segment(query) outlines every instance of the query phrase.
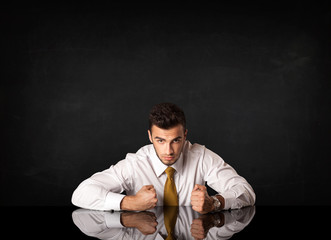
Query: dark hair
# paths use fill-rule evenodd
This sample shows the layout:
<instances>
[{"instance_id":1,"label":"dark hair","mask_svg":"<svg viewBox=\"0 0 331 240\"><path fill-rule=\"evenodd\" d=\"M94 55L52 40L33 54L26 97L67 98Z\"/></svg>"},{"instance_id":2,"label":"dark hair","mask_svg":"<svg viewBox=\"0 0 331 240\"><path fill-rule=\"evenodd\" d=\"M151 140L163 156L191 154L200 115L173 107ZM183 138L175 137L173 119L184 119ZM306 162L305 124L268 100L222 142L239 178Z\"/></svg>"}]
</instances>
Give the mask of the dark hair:
<instances>
[{"instance_id":1,"label":"dark hair","mask_svg":"<svg viewBox=\"0 0 331 240\"><path fill-rule=\"evenodd\" d=\"M153 125L154 125L160 128L165 129L169 129L176 126L180 123L183 127L185 132L186 128L186 122L185 115L182 109L180 108L176 105L172 103L161 103L152 107L149 114L149 129L150 131Z\"/></svg>"}]
</instances>

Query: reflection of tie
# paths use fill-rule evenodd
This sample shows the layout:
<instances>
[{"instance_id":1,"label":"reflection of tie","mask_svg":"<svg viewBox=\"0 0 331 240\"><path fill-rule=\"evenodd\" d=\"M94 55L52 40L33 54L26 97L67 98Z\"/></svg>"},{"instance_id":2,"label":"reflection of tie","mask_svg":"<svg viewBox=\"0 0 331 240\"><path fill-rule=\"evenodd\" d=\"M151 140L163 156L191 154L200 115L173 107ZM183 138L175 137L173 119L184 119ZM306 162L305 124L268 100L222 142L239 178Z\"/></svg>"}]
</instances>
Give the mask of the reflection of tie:
<instances>
[{"instance_id":1,"label":"reflection of tie","mask_svg":"<svg viewBox=\"0 0 331 240\"><path fill-rule=\"evenodd\" d=\"M175 171L175 169L171 167L168 167L165 171L167 175L167 179L164 188L164 200L163 204L166 206L178 206L178 200L176 187L173 176Z\"/></svg>"},{"instance_id":2,"label":"reflection of tie","mask_svg":"<svg viewBox=\"0 0 331 240\"><path fill-rule=\"evenodd\" d=\"M175 239L174 235L174 231L176 223L178 211L178 206L165 206L163 207L164 217L164 222L167 232L167 236L166 240L173 240Z\"/></svg>"}]
</instances>

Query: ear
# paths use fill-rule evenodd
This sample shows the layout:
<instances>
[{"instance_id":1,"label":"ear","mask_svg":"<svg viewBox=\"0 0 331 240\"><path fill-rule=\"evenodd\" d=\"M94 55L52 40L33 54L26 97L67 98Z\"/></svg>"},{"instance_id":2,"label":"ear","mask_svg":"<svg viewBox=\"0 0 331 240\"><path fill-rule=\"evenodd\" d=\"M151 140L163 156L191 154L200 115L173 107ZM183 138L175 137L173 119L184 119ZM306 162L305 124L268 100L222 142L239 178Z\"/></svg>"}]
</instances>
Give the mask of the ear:
<instances>
[{"instance_id":1,"label":"ear","mask_svg":"<svg viewBox=\"0 0 331 240\"><path fill-rule=\"evenodd\" d=\"M148 134L150 142L153 143L152 138L152 136L150 130L148 130Z\"/></svg>"},{"instance_id":2,"label":"ear","mask_svg":"<svg viewBox=\"0 0 331 240\"><path fill-rule=\"evenodd\" d=\"M186 140L188 132L188 129L186 129L184 135L185 140Z\"/></svg>"}]
</instances>

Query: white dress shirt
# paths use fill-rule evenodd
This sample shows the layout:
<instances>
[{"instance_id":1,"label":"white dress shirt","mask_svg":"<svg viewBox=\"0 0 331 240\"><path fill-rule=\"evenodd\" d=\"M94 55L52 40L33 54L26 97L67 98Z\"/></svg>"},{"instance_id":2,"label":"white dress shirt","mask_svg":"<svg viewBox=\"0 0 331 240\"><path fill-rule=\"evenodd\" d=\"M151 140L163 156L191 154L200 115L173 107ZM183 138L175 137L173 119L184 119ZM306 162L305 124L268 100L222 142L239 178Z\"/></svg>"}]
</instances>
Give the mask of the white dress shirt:
<instances>
[{"instance_id":1,"label":"white dress shirt","mask_svg":"<svg viewBox=\"0 0 331 240\"><path fill-rule=\"evenodd\" d=\"M125 159L105 170L94 174L89 178L83 181L75 190L72 196L72 203L77 206L83 208L99 210L120 210L120 204L125 195L121 193L125 191L127 195L134 195L145 185L153 185L156 191L158 200L157 205L161 206L163 203L164 185L167 178L165 171L167 165L163 164L158 157L152 144L144 146L134 154L128 153ZM191 192L196 184L205 185L205 183L225 198L225 204L224 209L231 209L240 208L246 206L254 205L255 201L255 194L249 183L218 155L208 149L204 146L197 144L192 144L188 141L186 141L179 159L172 166L176 170L174 178L178 194L179 206L190 206Z\"/></svg>"}]
</instances>

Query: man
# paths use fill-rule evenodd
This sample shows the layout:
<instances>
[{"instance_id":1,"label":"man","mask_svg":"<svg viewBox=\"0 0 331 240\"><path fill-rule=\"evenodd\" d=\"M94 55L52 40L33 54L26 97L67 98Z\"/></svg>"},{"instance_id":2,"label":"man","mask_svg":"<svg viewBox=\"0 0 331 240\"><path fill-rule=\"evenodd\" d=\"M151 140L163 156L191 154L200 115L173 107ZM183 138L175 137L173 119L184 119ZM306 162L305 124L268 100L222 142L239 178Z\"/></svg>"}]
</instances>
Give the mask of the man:
<instances>
[{"instance_id":1,"label":"man","mask_svg":"<svg viewBox=\"0 0 331 240\"><path fill-rule=\"evenodd\" d=\"M99 210L117 210L140 211L151 209L157 206L167 205L180 206L192 206L193 210L203 214L224 209L232 209L255 205L255 194L250 184L219 156L202 145L190 143L187 139L186 119L183 111L173 103L162 103L154 106L151 110L149 116L149 125L148 134L151 144L144 146L134 154L127 154L126 158L102 172L96 173L81 183L74 192L72 198L72 203L78 207ZM214 196L209 196L205 183L218 193ZM122 194L125 190L126 195Z\"/></svg>"}]
</instances>

